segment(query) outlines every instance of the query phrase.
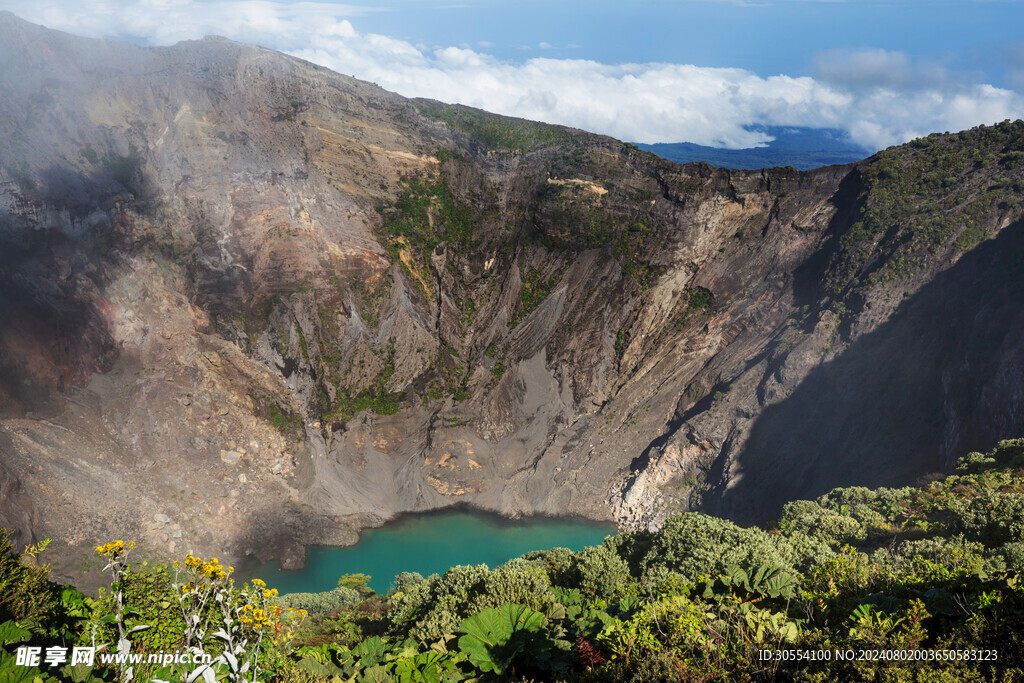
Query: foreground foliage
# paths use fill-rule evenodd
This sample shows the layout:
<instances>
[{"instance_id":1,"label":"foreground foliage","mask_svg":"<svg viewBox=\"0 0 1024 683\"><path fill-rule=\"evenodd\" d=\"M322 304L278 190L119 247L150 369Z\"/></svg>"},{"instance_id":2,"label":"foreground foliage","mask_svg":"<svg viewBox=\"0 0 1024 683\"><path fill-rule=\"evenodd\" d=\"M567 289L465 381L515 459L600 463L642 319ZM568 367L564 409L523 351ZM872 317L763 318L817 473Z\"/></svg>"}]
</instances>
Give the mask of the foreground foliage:
<instances>
[{"instance_id":1,"label":"foreground foliage","mask_svg":"<svg viewBox=\"0 0 1024 683\"><path fill-rule=\"evenodd\" d=\"M15 555L5 534L0 572L0 670L16 681L182 680L195 676L205 680L431 682L475 680L586 681L1024 681L1024 580L1024 440L1002 442L992 453L965 456L952 474L920 486L897 489L838 488L816 500L788 503L772 529L742 528L718 519L688 512L669 519L660 531L621 533L579 553L563 549L531 552L492 570L483 565L454 567L441 576L400 575L388 595L372 595L362 574L346 576L328 593L279 596L257 581L240 586L232 582L230 567L191 556L181 565L129 564L130 543L113 542L96 549L107 559L113 587L96 599L48 581L46 567L35 565L40 546ZM14 649L27 641L35 646L100 644L123 653L202 650L215 657L204 674L201 666L14 666Z\"/></svg>"}]
</instances>

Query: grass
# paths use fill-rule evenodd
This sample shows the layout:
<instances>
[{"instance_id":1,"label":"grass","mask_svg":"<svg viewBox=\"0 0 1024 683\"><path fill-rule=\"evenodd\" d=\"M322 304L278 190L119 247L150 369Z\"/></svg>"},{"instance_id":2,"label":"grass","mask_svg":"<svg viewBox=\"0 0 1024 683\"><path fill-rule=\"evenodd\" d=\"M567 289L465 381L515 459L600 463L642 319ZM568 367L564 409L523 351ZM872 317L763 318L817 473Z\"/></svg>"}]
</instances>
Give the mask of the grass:
<instances>
[{"instance_id":1,"label":"grass","mask_svg":"<svg viewBox=\"0 0 1024 683\"><path fill-rule=\"evenodd\" d=\"M565 145L573 139L570 132L557 126L518 119L508 118L465 107L429 102L416 105L422 115L443 122L453 129L469 134L477 141L487 147L522 154L544 146Z\"/></svg>"}]
</instances>

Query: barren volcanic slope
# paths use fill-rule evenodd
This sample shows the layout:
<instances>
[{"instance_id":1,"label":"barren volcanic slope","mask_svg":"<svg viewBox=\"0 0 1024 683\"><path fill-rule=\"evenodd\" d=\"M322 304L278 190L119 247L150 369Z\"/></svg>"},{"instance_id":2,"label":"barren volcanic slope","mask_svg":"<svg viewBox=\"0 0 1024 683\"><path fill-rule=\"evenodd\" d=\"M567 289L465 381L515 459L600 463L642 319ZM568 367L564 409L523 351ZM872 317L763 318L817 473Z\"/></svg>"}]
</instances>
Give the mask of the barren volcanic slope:
<instances>
[{"instance_id":1,"label":"barren volcanic slope","mask_svg":"<svg viewBox=\"0 0 1024 683\"><path fill-rule=\"evenodd\" d=\"M466 503L507 513L571 513L653 526L674 509L706 509L746 522L772 517L783 501L840 485L904 483L947 466L960 453L1021 432L1023 420L1024 124L1019 122L919 140L858 164L811 171L718 172L703 164L677 165L605 137L400 96L271 51L213 38L159 49L81 39L26 24L8 14L0 20L0 521L29 537L53 536L61 554L58 574L82 581L89 547L111 538L134 538L155 554L279 555L296 562L305 542L341 542L396 513Z\"/></svg>"}]
</instances>

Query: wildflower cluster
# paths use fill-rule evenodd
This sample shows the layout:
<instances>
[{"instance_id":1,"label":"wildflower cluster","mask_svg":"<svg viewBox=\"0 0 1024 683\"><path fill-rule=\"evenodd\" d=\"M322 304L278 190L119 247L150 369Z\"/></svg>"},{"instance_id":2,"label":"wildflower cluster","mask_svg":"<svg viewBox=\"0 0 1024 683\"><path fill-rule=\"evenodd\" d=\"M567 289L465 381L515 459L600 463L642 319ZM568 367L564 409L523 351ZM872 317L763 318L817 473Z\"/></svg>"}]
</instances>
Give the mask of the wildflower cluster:
<instances>
[{"instance_id":1,"label":"wildflower cluster","mask_svg":"<svg viewBox=\"0 0 1024 683\"><path fill-rule=\"evenodd\" d=\"M270 601L278 594L277 589L267 589L265 582L259 579L254 579L239 592L240 606L237 616L239 622L245 627L253 631L258 631L271 624L275 611Z\"/></svg>"},{"instance_id":2,"label":"wildflower cluster","mask_svg":"<svg viewBox=\"0 0 1024 683\"><path fill-rule=\"evenodd\" d=\"M233 566L223 567L215 556L205 563L201 558L188 554L185 563L187 569L197 578L201 577L212 580L225 579L233 572Z\"/></svg>"},{"instance_id":3,"label":"wildflower cluster","mask_svg":"<svg viewBox=\"0 0 1024 683\"><path fill-rule=\"evenodd\" d=\"M259 630L270 624L266 609L255 607L251 604L247 604L242 607L239 617L239 621L244 625L253 630Z\"/></svg>"},{"instance_id":4,"label":"wildflower cluster","mask_svg":"<svg viewBox=\"0 0 1024 683\"><path fill-rule=\"evenodd\" d=\"M134 549L136 545L134 541L125 544L123 540L117 540L96 547L96 552L104 556L112 559Z\"/></svg>"}]
</instances>

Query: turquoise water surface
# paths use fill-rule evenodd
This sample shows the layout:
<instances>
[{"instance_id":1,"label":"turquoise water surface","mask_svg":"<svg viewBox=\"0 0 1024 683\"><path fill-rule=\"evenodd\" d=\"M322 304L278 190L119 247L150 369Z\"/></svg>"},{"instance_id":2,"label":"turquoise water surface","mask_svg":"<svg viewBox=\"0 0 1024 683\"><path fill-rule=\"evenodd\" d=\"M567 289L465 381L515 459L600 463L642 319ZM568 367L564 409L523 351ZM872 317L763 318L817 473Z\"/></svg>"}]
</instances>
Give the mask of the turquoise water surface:
<instances>
[{"instance_id":1,"label":"turquoise water surface","mask_svg":"<svg viewBox=\"0 0 1024 683\"><path fill-rule=\"evenodd\" d=\"M465 510L452 510L403 516L379 528L362 530L359 544L347 547L309 547L305 569L297 571L279 571L276 560L248 572L249 578L260 578L281 593L328 591L335 587L340 576L351 573L363 573L373 576L368 586L380 594L389 590L395 576L403 571L418 572L424 576L445 571L451 566L483 563L492 568L529 551L561 547L580 550L587 546L599 545L607 535L615 533L615 525L572 518L552 518L536 517L519 520L508 520L492 514Z\"/></svg>"}]
</instances>

